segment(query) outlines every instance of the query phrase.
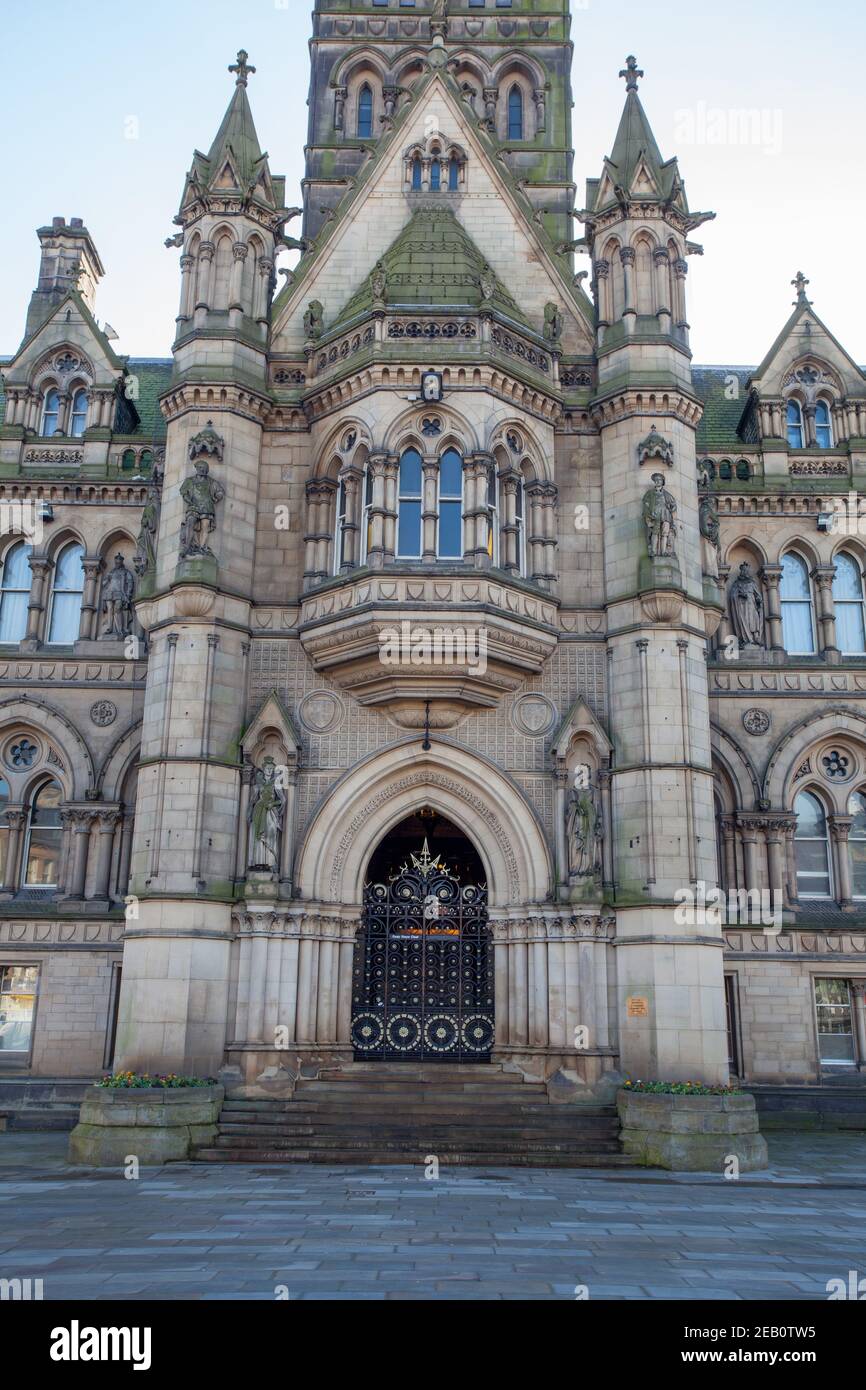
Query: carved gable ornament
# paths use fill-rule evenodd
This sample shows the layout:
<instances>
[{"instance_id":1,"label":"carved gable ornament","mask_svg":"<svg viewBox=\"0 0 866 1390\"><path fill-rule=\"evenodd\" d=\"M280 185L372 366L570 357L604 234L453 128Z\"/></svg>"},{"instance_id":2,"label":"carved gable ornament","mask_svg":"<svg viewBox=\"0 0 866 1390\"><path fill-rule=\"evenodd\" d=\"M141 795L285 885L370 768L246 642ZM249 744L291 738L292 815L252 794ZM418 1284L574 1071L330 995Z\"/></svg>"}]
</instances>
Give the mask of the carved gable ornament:
<instances>
[{"instance_id":1,"label":"carved gable ornament","mask_svg":"<svg viewBox=\"0 0 866 1390\"><path fill-rule=\"evenodd\" d=\"M674 465L674 451L672 443L666 440L653 428L648 436L638 444L638 461L641 466L646 463L656 464L661 463L669 467Z\"/></svg>"},{"instance_id":2,"label":"carved gable ornament","mask_svg":"<svg viewBox=\"0 0 866 1390\"><path fill-rule=\"evenodd\" d=\"M201 458L212 458L220 462L223 460L225 443L224 439L214 430L212 421L208 421L206 428L189 440L188 455L191 462Z\"/></svg>"}]
</instances>

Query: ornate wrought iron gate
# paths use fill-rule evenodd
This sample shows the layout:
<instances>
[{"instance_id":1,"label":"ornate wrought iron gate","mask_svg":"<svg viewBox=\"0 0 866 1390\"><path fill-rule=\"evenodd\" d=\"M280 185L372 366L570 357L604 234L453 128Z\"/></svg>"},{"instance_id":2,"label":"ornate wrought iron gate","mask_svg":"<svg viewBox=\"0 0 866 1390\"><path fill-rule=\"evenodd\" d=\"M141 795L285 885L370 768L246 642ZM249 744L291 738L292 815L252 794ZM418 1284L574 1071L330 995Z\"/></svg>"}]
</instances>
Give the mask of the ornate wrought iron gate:
<instances>
[{"instance_id":1,"label":"ornate wrought iron gate","mask_svg":"<svg viewBox=\"0 0 866 1390\"><path fill-rule=\"evenodd\" d=\"M487 921L487 889L478 885L461 885L442 863L430 856L426 839L422 850L387 883L371 883L364 890L364 921L359 931L354 960L352 1035L356 1060L488 1062L494 1040L494 972L493 945Z\"/></svg>"}]
</instances>

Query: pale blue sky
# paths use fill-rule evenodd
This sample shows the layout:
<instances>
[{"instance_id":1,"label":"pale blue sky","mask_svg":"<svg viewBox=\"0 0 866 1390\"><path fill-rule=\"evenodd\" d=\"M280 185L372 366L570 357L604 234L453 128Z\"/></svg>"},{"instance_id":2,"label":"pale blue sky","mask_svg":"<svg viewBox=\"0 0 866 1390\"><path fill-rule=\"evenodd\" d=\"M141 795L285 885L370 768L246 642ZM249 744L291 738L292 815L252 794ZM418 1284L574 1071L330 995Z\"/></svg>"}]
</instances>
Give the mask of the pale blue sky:
<instances>
[{"instance_id":1,"label":"pale blue sky","mask_svg":"<svg viewBox=\"0 0 866 1390\"><path fill-rule=\"evenodd\" d=\"M863 146L863 44L866 28L864 0L738 0L688 6L632 0L592 0L574 9L576 182L581 205L585 178L597 175L613 140L625 93L616 74L630 51L647 73L640 92L664 156L678 154L692 208L716 210L719 218L696 233L707 254L690 262L690 320L697 363L758 363L791 310L791 279L801 267L810 278L815 309L858 362L866 363L866 328L858 268L866 216ZM57 215L84 217L108 271L97 301L98 317L119 331L118 350L138 356L169 355L178 297L178 253L164 250L194 147L208 148L233 89L226 67L243 46L258 69L249 90L260 138L275 172L287 174L289 204L299 203L307 123L308 55L312 5L306 0L149 0L134 6L103 0L41 0L39 5L0 0L5 59L0 105L6 164L0 267L0 356L17 347L39 262L35 229ZM139 139L125 138L130 116L138 122Z\"/></svg>"}]
</instances>

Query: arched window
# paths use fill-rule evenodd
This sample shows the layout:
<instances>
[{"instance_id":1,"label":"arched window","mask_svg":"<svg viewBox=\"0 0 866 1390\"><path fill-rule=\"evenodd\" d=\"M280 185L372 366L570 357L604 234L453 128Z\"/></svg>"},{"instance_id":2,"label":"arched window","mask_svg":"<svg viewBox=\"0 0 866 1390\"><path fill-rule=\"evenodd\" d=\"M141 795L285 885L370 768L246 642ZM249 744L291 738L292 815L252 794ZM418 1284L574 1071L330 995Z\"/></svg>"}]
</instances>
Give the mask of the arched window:
<instances>
[{"instance_id":1,"label":"arched window","mask_svg":"<svg viewBox=\"0 0 866 1390\"><path fill-rule=\"evenodd\" d=\"M733 476L732 463L728 460L723 460L719 466L719 478L723 481L731 481Z\"/></svg>"},{"instance_id":2,"label":"arched window","mask_svg":"<svg viewBox=\"0 0 866 1390\"><path fill-rule=\"evenodd\" d=\"M60 404L60 396L58 391L53 388L45 392L40 432L42 437L53 437L58 431Z\"/></svg>"},{"instance_id":3,"label":"arched window","mask_svg":"<svg viewBox=\"0 0 866 1390\"><path fill-rule=\"evenodd\" d=\"M69 432L71 437L78 438L84 434L87 425L88 403L87 391L83 388L79 388L75 393L73 397L71 411L71 427Z\"/></svg>"},{"instance_id":4,"label":"arched window","mask_svg":"<svg viewBox=\"0 0 866 1390\"><path fill-rule=\"evenodd\" d=\"M0 886L4 885L9 833L8 824L6 818L6 811L10 797L10 791L8 783L0 777Z\"/></svg>"},{"instance_id":5,"label":"arched window","mask_svg":"<svg viewBox=\"0 0 866 1390\"><path fill-rule=\"evenodd\" d=\"M62 792L58 782L52 781L43 784L33 796L29 810L24 852L25 884L33 887L56 888L59 882L61 836L60 807L62 799Z\"/></svg>"},{"instance_id":6,"label":"arched window","mask_svg":"<svg viewBox=\"0 0 866 1390\"><path fill-rule=\"evenodd\" d=\"M48 639L48 643L70 645L78 639L84 580L82 561L84 547L74 542L62 550L55 565Z\"/></svg>"},{"instance_id":7,"label":"arched window","mask_svg":"<svg viewBox=\"0 0 866 1390\"><path fill-rule=\"evenodd\" d=\"M843 551L835 557L836 572L832 587L835 606L837 644L842 653L859 654L866 652L866 623L864 619L864 600L863 577L860 565L854 556Z\"/></svg>"},{"instance_id":8,"label":"arched window","mask_svg":"<svg viewBox=\"0 0 866 1390\"><path fill-rule=\"evenodd\" d=\"M141 454L139 461L139 472L142 474L151 470L153 461L153 457L152 452L148 450L144 450Z\"/></svg>"},{"instance_id":9,"label":"arched window","mask_svg":"<svg viewBox=\"0 0 866 1390\"><path fill-rule=\"evenodd\" d=\"M804 433L802 411L800 402L794 398L788 400L787 407L787 439L789 448L802 448L804 444Z\"/></svg>"},{"instance_id":10,"label":"arched window","mask_svg":"<svg viewBox=\"0 0 866 1390\"><path fill-rule=\"evenodd\" d=\"M515 84L510 90L508 97L508 140L524 140L524 109L523 94L519 85Z\"/></svg>"},{"instance_id":11,"label":"arched window","mask_svg":"<svg viewBox=\"0 0 866 1390\"><path fill-rule=\"evenodd\" d=\"M412 189L419 192L422 188L422 162L420 158L416 156L412 163Z\"/></svg>"},{"instance_id":12,"label":"arched window","mask_svg":"<svg viewBox=\"0 0 866 1390\"><path fill-rule=\"evenodd\" d=\"M421 455L413 447L406 450L400 461L399 470L398 528L397 556L403 558L421 558L421 524L423 479Z\"/></svg>"},{"instance_id":13,"label":"arched window","mask_svg":"<svg viewBox=\"0 0 866 1390\"><path fill-rule=\"evenodd\" d=\"M499 545L498 480L495 467L491 466L488 471L488 487L487 498L489 513L489 526L487 548L489 557L492 565L497 565L499 561Z\"/></svg>"},{"instance_id":14,"label":"arched window","mask_svg":"<svg viewBox=\"0 0 866 1390\"><path fill-rule=\"evenodd\" d=\"M358 99L357 122L357 134L359 138L371 138L373 133L373 95L371 87L365 83L361 88Z\"/></svg>"},{"instance_id":15,"label":"arched window","mask_svg":"<svg viewBox=\"0 0 866 1390\"><path fill-rule=\"evenodd\" d=\"M788 553L783 557L780 587L784 647L789 654L815 654L815 643L811 589L808 568L804 560L796 553Z\"/></svg>"},{"instance_id":16,"label":"arched window","mask_svg":"<svg viewBox=\"0 0 866 1390\"><path fill-rule=\"evenodd\" d=\"M794 838L798 895L803 898L827 898L831 896L830 855L826 815L823 807L817 796L810 792L802 792L796 798L794 808L798 820Z\"/></svg>"},{"instance_id":17,"label":"arched window","mask_svg":"<svg viewBox=\"0 0 866 1390\"><path fill-rule=\"evenodd\" d=\"M853 793L848 799L847 812L852 819L848 842L852 885L852 896L857 899L866 899L866 795L862 791Z\"/></svg>"},{"instance_id":18,"label":"arched window","mask_svg":"<svg viewBox=\"0 0 866 1390\"><path fill-rule=\"evenodd\" d=\"M430 187L432 191L440 191L441 187L441 161L438 156L433 158L430 169Z\"/></svg>"},{"instance_id":19,"label":"arched window","mask_svg":"<svg viewBox=\"0 0 866 1390\"><path fill-rule=\"evenodd\" d=\"M816 404L815 421L816 442L819 448L828 449L833 447L833 438L832 423L829 405L826 401L821 400Z\"/></svg>"},{"instance_id":20,"label":"arched window","mask_svg":"<svg viewBox=\"0 0 866 1390\"><path fill-rule=\"evenodd\" d=\"M461 455L453 448L447 450L441 457L439 469L439 503L438 554L440 558L461 559L463 555L463 461Z\"/></svg>"},{"instance_id":21,"label":"arched window","mask_svg":"<svg viewBox=\"0 0 866 1390\"><path fill-rule=\"evenodd\" d=\"M121 466L124 471L133 471L136 467L136 456L135 451L131 449L127 449L123 454L121 462Z\"/></svg>"},{"instance_id":22,"label":"arched window","mask_svg":"<svg viewBox=\"0 0 866 1390\"><path fill-rule=\"evenodd\" d=\"M460 167L459 162L456 157L452 156L449 165L449 191L458 191L459 187Z\"/></svg>"},{"instance_id":23,"label":"arched window","mask_svg":"<svg viewBox=\"0 0 866 1390\"><path fill-rule=\"evenodd\" d=\"M29 563L32 547L26 541L19 541L7 550L3 563L0 584L0 643L19 643L26 633L28 608L32 577Z\"/></svg>"},{"instance_id":24,"label":"arched window","mask_svg":"<svg viewBox=\"0 0 866 1390\"><path fill-rule=\"evenodd\" d=\"M746 459L740 459L736 465L736 475L738 480L745 481L749 480L751 473L750 465Z\"/></svg>"}]
</instances>

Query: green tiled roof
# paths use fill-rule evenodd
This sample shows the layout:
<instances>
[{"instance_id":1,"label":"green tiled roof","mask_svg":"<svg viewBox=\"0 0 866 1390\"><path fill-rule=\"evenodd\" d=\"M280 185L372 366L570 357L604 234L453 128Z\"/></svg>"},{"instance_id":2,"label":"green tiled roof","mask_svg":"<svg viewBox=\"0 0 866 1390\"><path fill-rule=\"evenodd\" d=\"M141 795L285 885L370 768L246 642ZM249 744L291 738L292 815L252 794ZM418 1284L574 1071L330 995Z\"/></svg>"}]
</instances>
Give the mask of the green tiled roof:
<instances>
[{"instance_id":1,"label":"green tiled roof","mask_svg":"<svg viewBox=\"0 0 866 1390\"><path fill-rule=\"evenodd\" d=\"M387 275L386 297L389 305L437 308L459 305L478 308L482 301L480 277L485 267L485 258L449 207L426 207L417 210L382 259ZM334 327L372 308L372 290L369 276L340 314ZM491 271L495 286L491 302L506 317L526 323L524 316L506 287Z\"/></svg>"},{"instance_id":2,"label":"green tiled roof","mask_svg":"<svg viewBox=\"0 0 866 1390\"><path fill-rule=\"evenodd\" d=\"M140 419L139 427L135 432L136 436L150 439L165 438L166 425L158 404L159 398L168 388L173 368L172 359L129 358L128 373L138 378L139 386L139 398L134 403Z\"/></svg>"},{"instance_id":3,"label":"green tiled roof","mask_svg":"<svg viewBox=\"0 0 866 1390\"><path fill-rule=\"evenodd\" d=\"M692 375L695 392L704 403L704 415L698 428L696 442L698 454L742 450L743 442L736 432L747 401L747 383L755 369L744 367L718 367L693 367ZM728 399L732 378L736 378L740 387L734 399Z\"/></svg>"}]
</instances>

